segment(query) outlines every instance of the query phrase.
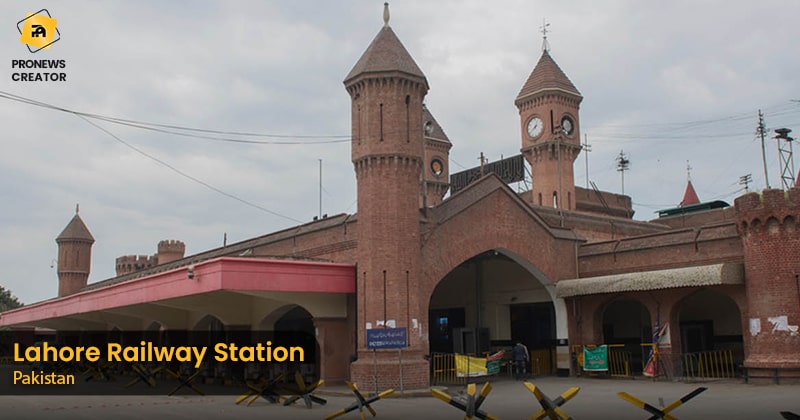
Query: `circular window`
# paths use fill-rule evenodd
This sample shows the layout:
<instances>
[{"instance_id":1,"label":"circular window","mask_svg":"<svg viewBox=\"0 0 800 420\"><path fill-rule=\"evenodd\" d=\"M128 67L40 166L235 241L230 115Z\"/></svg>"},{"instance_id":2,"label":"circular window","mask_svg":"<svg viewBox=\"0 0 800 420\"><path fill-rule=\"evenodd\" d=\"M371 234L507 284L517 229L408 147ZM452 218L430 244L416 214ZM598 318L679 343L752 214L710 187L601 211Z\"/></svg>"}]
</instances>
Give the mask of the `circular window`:
<instances>
[{"instance_id":1,"label":"circular window","mask_svg":"<svg viewBox=\"0 0 800 420\"><path fill-rule=\"evenodd\" d=\"M444 166L442 161L438 159L433 159L431 162L430 167L433 174L437 177L439 177L443 174Z\"/></svg>"}]
</instances>

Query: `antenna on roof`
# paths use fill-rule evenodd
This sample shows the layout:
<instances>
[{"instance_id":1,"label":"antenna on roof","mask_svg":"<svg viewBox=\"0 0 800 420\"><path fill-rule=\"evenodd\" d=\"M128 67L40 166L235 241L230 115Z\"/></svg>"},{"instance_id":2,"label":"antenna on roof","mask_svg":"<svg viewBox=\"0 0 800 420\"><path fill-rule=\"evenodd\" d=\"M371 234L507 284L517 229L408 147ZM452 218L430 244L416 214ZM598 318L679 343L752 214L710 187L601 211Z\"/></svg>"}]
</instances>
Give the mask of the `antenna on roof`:
<instances>
[{"instance_id":1,"label":"antenna on roof","mask_svg":"<svg viewBox=\"0 0 800 420\"><path fill-rule=\"evenodd\" d=\"M388 2L385 2L384 5L383 17L384 23L384 27L388 27L389 25L389 20L390 16L389 11L389 6Z\"/></svg>"},{"instance_id":2,"label":"antenna on roof","mask_svg":"<svg viewBox=\"0 0 800 420\"><path fill-rule=\"evenodd\" d=\"M546 19L543 18L543 23L540 29L543 36L542 48L543 52L549 52L550 48L549 41L548 43L547 37L548 27L551 25L548 23L546 23Z\"/></svg>"}]
</instances>

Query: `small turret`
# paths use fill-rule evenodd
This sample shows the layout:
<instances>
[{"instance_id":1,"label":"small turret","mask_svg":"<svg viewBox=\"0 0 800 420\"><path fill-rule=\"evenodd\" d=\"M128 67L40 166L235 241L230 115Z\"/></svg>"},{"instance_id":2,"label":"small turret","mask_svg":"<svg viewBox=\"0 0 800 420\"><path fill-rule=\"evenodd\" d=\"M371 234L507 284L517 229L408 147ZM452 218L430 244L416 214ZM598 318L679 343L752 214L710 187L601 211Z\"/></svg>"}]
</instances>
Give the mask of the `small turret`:
<instances>
[{"instance_id":1,"label":"small turret","mask_svg":"<svg viewBox=\"0 0 800 420\"><path fill-rule=\"evenodd\" d=\"M95 241L93 237L79 215L79 206L76 206L76 214L56 239L59 248L58 257L59 297L75 293L87 285L91 264L91 248Z\"/></svg>"},{"instance_id":2,"label":"small turret","mask_svg":"<svg viewBox=\"0 0 800 420\"><path fill-rule=\"evenodd\" d=\"M782 376L785 369L789 375L792 370L800 369L800 338L797 327L800 323L800 308L797 303L800 296L798 285L800 281L800 261L796 252L800 247L800 231L797 226L800 215L800 188L793 188L786 191L774 189L764 190L761 195L754 193L743 195L735 200L738 227L742 240L745 270L745 283L748 301L747 313L742 316L749 319L750 333L744 336L746 358L743 365L756 377L760 368L771 375Z\"/></svg>"},{"instance_id":3,"label":"small turret","mask_svg":"<svg viewBox=\"0 0 800 420\"><path fill-rule=\"evenodd\" d=\"M184 258L185 249L185 245L183 242L176 240L163 240L158 243L157 264L164 264Z\"/></svg>"}]
</instances>

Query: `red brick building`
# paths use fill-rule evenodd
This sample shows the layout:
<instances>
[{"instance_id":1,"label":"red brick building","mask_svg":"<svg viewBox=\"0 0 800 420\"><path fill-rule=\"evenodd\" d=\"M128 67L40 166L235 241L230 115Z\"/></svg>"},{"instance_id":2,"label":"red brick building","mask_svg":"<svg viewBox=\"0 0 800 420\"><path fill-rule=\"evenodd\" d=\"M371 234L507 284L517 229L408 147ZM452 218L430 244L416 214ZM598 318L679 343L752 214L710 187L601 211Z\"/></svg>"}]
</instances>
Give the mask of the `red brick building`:
<instances>
[{"instance_id":1,"label":"red brick building","mask_svg":"<svg viewBox=\"0 0 800 420\"><path fill-rule=\"evenodd\" d=\"M160 242L157 255L118 258L117 277L87 285L93 237L77 213L59 237L59 297L0 314L0 325L99 330L295 328L314 333L321 348L320 373L327 381L351 380L371 384L377 362L378 388L398 387L400 368L397 350L370 351L366 346L366 330L387 325L408 328L408 346L401 355L405 389L429 386L430 356L432 352L469 352L508 347L518 340L553 357L553 372L576 370L570 346L603 343L623 344L633 356L634 371L646 356L639 345L660 337L660 350L668 375L681 375L681 354L728 349L751 374L792 375L800 366L800 229L800 189L768 190L739 197L732 206L704 210L693 189L683 208L650 222L635 221L629 197L574 186L573 163L580 152L580 92L545 50L514 101L519 110L521 152L532 168L533 188L519 195L492 173L447 197L451 141L424 104L429 81L389 25L387 20L343 82L351 99L353 163L357 182L358 206L356 215L341 214L186 257L182 242Z\"/></svg>"}]
</instances>

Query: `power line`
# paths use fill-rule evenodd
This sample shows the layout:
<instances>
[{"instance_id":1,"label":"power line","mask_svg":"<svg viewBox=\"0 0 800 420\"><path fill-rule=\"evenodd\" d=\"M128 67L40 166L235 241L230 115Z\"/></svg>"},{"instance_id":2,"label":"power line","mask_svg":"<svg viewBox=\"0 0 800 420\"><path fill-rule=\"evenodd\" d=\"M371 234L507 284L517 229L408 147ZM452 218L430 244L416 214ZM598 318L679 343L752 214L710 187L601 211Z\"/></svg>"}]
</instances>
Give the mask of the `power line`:
<instances>
[{"instance_id":1,"label":"power line","mask_svg":"<svg viewBox=\"0 0 800 420\"><path fill-rule=\"evenodd\" d=\"M182 171L168 163L156 157L149 154L129 143L125 141L108 130L85 117L81 115L76 116L105 133L120 143L142 155L152 160L182 176L207 188L213 191L230 198L257 209L282 218L299 223L303 223L302 221L273 211L232 194L224 191L206 182L188 174Z\"/></svg>"},{"instance_id":2,"label":"power line","mask_svg":"<svg viewBox=\"0 0 800 420\"><path fill-rule=\"evenodd\" d=\"M350 142L351 135L295 135L273 134L217 130L197 128L168 124L162 124L108 116L92 113L78 111L6 92L0 90L0 98L70 114L120 125L173 135L216 141L251 144L292 145L312 145ZM246 137L252 137L286 139L302 139L306 140L323 139L318 141L267 140L240 139L208 135L209 134L217 134Z\"/></svg>"}]
</instances>

